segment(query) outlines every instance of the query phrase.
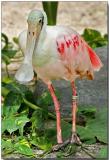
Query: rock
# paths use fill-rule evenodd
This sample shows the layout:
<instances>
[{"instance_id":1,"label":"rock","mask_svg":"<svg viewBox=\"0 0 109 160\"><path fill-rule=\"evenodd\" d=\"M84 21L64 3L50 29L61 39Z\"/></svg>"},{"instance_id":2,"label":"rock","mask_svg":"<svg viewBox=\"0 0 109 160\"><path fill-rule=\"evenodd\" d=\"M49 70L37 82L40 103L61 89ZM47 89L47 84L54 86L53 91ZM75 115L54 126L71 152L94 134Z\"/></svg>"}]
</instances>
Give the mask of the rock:
<instances>
[{"instance_id":1,"label":"rock","mask_svg":"<svg viewBox=\"0 0 109 160\"><path fill-rule=\"evenodd\" d=\"M76 84L79 97L78 100L78 104L83 106L92 107L90 106L101 107L106 107L107 105L107 46L103 47L102 47L95 49L96 52L101 59L104 65L100 71L99 72L95 72L95 78L93 81L84 79L85 80L76 80ZM61 97L60 101L61 103L61 107L62 115L64 116L71 115L71 103L72 95L70 83L66 81L62 80L57 80L59 81L53 81L54 87L58 90L59 90ZM47 90L47 87L43 82L39 81L38 80L35 91L35 96L40 96L44 90ZM54 106L49 106L49 109L53 111L54 111Z\"/></svg>"}]
</instances>

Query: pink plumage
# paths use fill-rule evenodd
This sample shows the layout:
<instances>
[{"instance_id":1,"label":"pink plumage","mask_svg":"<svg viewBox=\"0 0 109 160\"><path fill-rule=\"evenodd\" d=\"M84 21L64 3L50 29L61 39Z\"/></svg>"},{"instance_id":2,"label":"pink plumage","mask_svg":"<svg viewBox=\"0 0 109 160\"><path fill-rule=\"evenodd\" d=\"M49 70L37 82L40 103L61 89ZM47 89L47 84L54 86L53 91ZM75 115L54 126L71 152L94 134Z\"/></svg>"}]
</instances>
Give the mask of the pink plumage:
<instances>
[{"instance_id":1,"label":"pink plumage","mask_svg":"<svg viewBox=\"0 0 109 160\"><path fill-rule=\"evenodd\" d=\"M61 60L66 61L70 61L68 62L69 64L71 60L72 61L71 63L71 68L70 67L69 70L73 70L71 69L72 67L73 69L74 70L78 72L76 73L80 74L80 77L88 77L88 79L93 79L93 71L98 71L103 65L100 59L97 55L85 41L79 34L73 34L71 35L63 35L59 36L56 40L57 48L57 50L60 56ZM78 63L78 65L75 65L75 63ZM86 67L85 64L85 63L87 63ZM72 72L69 73L73 74ZM81 66L83 67L78 67Z\"/></svg>"},{"instance_id":2,"label":"pink plumage","mask_svg":"<svg viewBox=\"0 0 109 160\"><path fill-rule=\"evenodd\" d=\"M92 65L95 71L96 69L98 71L103 65L100 59L96 53L92 50L90 46L87 45L86 47L87 47L90 58Z\"/></svg>"}]
</instances>

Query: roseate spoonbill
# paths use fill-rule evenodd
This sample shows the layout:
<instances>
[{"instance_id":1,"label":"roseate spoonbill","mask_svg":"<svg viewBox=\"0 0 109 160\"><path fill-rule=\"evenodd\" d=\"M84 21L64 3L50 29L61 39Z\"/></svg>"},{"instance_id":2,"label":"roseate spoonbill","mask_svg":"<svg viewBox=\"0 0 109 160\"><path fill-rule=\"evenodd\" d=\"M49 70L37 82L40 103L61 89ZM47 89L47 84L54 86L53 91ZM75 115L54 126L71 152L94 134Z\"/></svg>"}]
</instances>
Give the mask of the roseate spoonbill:
<instances>
[{"instance_id":1,"label":"roseate spoonbill","mask_svg":"<svg viewBox=\"0 0 109 160\"><path fill-rule=\"evenodd\" d=\"M38 78L39 78L47 85L53 100L55 108L56 113L57 125L57 144L58 142L57 148L58 148L64 145L66 141L63 143L62 135L61 130L61 122L60 105L56 96L52 83L52 79L64 79L71 82L72 92L72 135L70 139L70 143L81 143L79 138L76 132L76 121L77 99L77 93L75 85L75 80L78 78L87 78L91 80L94 78L94 71L99 71L102 66L102 62L96 54L80 35L75 31L67 27L63 26L47 26L47 17L44 11L34 10L30 12L27 20L28 24L28 29L22 32L19 37L19 44L23 53L25 53L24 60L22 64L16 74L15 77L19 82L24 83L31 81L34 75L33 69L37 74Z\"/></svg>"}]
</instances>

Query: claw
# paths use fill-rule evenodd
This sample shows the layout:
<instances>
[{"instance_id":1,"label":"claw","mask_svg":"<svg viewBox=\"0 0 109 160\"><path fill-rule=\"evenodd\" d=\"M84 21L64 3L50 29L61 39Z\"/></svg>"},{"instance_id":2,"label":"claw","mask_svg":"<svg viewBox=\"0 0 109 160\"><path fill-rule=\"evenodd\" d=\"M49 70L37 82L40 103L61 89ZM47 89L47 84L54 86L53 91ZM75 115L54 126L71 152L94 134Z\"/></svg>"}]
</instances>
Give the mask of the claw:
<instances>
[{"instance_id":1,"label":"claw","mask_svg":"<svg viewBox=\"0 0 109 160\"><path fill-rule=\"evenodd\" d=\"M65 143L54 145L56 146L53 146L52 150L55 151L57 151L64 148L65 147L70 143L70 140L69 139L64 142Z\"/></svg>"},{"instance_id":2,"label":"claw","mask_svg":"<svg viewBox=\"0 0 109 160\"><path fill-rule=\"evenodd\" d=\"M79 145L83 143L81 142L79 136L78 138L77 133L74 132L74 134L73 132L71 138L70 143L73 144L79 144Z\"/></svg>"},{"instance_id":3,"label":"claw","mask_svg":"<svg viewBox=\"0 0 109 160\"><path fill-rule=\"evenodd\" d=\"M52 150L55 151L57 151L62 148L62 144L58 144L54 146L53 146Z\"/></svg>"},{"instance_id":4,"label":"claw","mask_svg":"<svg viewBox=\"0 0 109 160\"><path fill-rule=\"evenodd\" d=\"M72 133L71 139L66 140L64 143L56 144L58 145L53 146L52 151L58 151L63 149L69 144L76 144L81 145L82 144L79 138L76 133Z\"/></svg>"}]
</instances>

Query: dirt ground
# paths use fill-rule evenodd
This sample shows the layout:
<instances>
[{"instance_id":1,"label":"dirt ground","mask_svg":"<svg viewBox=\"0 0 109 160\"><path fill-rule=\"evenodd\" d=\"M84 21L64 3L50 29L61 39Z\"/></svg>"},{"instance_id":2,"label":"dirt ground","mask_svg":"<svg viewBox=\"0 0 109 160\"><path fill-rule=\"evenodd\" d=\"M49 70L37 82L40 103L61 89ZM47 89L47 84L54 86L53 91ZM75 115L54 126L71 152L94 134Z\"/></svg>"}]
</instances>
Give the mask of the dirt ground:
<instances>
[{"instance_id":1,"label":"dirt ground","mask_svg":"<svg viewBox=\"0 0 109 160\"><path fill-rule=\"evenodd\" d=\"M107 2L76 2L72 1L74 2L59 2L58 10L57 23L58 24L70 26L70 27L75 29L80 33L82 33L85 27L86 28L87 27L96 29L100 31L102 33L106 33L107 31ZM27 25L26 19L28 15L29 12L33 9L42 9L42 2L2 2L2 32L6 33L6 34L11 38L18 35L22 30L26 29Z\"/></svg>"}]
</instances>

